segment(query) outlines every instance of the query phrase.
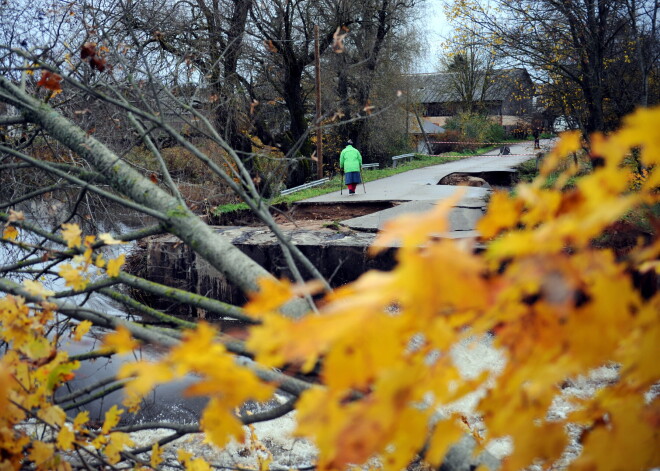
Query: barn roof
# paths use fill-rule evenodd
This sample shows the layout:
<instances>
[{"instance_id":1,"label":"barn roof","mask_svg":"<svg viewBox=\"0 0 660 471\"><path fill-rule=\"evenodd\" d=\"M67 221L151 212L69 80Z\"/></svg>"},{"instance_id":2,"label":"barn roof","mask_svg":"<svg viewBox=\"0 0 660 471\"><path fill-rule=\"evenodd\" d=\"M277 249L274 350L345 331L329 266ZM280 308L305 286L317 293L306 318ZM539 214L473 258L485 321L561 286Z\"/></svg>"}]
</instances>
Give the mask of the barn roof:
<instances>
[{"instance_id":1,"label":"barn roof","mask_svg":"<svg viewBox=\"0 0 660 471\"><path fill-rule=\"evenodd\" d=\"M438 73L419 74L409 75L410 81L411 95L417 99L420 103L440 103L455 102L462 101L452 85L452 79L456 73L450 72L440 72ZM495 70L492 79L493 83L487 90L485 99L488 101L504 101L514 92L519 85L527 83L531 85L531 81L526 70L522 68L515 69Z\"/></svg>"}]
</instances>

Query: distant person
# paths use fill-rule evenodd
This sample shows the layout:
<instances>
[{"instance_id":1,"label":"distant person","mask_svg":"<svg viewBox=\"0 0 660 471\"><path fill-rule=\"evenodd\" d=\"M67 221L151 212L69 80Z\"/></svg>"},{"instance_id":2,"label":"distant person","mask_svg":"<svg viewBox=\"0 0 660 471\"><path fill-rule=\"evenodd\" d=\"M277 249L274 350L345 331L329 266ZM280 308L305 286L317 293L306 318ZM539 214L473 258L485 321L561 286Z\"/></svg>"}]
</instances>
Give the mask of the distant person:
<instances>
[{"instance_id":1,"label":"distant person","mask_svg":"<svg viewBox=\"0 0 660 471\"><path fill-rule=\"evenodd\" d=\"M540 149L540 143L539 139L540 135L540 130L537 128L536 127L533 131L534 143L534 149Z\"/></svg>"},{"instance_id":2,"label":"distant person","mask_svg":"<svg viewBox=\"0 0 660 471\"><path fill-rule=\"evenodd\" d=\"M340 169L345 173L345 183L349 190L349 195L354 194L357 184L361 183L361 174L360 174L362 163L362 157L359 151L353 147L353 141L349 139L346 143L347 144L340 154L340 163L339 161Z\"/></svg>"}]
</instances>

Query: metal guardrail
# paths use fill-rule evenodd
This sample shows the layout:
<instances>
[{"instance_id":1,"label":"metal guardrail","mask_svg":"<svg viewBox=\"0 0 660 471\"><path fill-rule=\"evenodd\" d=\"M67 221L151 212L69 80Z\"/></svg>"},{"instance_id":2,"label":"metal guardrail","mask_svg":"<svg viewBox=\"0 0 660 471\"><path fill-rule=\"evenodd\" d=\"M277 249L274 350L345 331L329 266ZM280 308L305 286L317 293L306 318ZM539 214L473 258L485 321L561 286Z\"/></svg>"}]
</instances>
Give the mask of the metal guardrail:
<instances>
[{"instance_id":1,"label":"metal guardrail","mask_svg":"<svg viewBox=\"0 0 660 471\"><path fill-rule=\"evenodd\" d=\"M327 177L322 179L310 182L294 187L283 190L279 193L282 195L286 195L305 189L320 185L330 180Z\"/></svg>"},{"instance_id":2,"label":"metal guardrail","mask_svg":"<svg viewBox=\"0 0 660 471\"><path fill-rule=\"evenodd\" d=\"M399 160L407 158L411 160L413 159L415 155L414 153L409 153L411 154L404 154L392 157L393 165L393 167L396 167Z\"/></svg>"},{"instance_id":3,"label":"metal guardrail","mask_svg":"<svg viewBox=\"0 0 660 471\"><path fill-rule=\"evenodd\" d=\"M379 168L380 164L378 163L371 163L367 164L363 164L362 167L364 169L368 169Z\"/></svg>"}]
</instances>

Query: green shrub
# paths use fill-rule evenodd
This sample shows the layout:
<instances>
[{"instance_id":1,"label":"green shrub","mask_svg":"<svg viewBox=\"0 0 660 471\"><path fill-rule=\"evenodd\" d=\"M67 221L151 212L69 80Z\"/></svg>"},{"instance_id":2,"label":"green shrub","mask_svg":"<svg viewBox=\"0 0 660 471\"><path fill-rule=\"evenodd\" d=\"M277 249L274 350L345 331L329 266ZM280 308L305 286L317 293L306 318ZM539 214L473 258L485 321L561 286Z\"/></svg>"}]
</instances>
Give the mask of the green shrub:
<instances>
[{"instance_id":1,"label":"green shrub","mask_svg":"<svg viewBox=\"0 0 660 471\"><path fill-rule=\"evenodd\" d=\"M504 128L500 125L491 121L487 116L473 113L461 113L448 119L445 124L445 128L449 131L459 131L459 140L468 144L463 145L461 149L451 149L457 151L470 150L474 151L479 146L471 143L488 143L501 142L505 136Z\"/></svg>"}]
</instances>

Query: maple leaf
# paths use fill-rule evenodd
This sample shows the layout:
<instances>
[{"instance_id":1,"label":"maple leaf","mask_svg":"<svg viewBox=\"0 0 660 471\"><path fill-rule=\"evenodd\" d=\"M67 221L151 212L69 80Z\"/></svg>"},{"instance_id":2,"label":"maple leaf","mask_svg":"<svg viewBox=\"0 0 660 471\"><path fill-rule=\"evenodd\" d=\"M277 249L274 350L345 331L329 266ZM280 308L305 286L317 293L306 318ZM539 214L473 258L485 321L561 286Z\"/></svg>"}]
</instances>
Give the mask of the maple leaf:
<instances>
[{"instance_id":1,"label":"maple leaf","mask_svg":"<svg viewBox=\"0 0 660 471\"><path fill-rule=\"evenodd\" d=\"M63 425L60 430L57 437L57 444L60 449L65 450L69 450L73 448L73 443L75 440L75 434L67 425Z\"/></svg>"},{"instance_id":2,"label":"maple leaf","mask_svg":"<svg viewBox=\"0 0 660 471\"><path fill-rule=\"evenodd\" d=\"M22 284L25 287L26 291L32 295L44 298L52 296L56 293L51 290L45 288L42 283L36 281L30 280L24 280Z\"/></svg>"},{"instance_id":3,"label":"maple leaf","mask_svg":"<svg viewBox=\"0 0 660 471\"><path fill-rule=\"evenodd\" d=\"M122 379L126 378L135 377L125 385L126 395L132 400L139 399L149 392L156 385L173 379L177 377L172 370L169 365L161 363L155 363L143 361L126 363L121 366L118 373L118 378Z\"/></svg>"},{"instance_id":4,"label":"maple leaf","mask_svg":"<svg viewBox=\"0 0 660 471\"><path fill-rule=\"evenodd\" d=\"M55 452L53 444L45 443L41 441L33 441L31 444L31 448L29 456L29 459L37 465L40 466L44 465L45 463L53 457Z\"/></svg>"},{"instance_id":5,"label":"maple leaf","mask_svg":"<svg viewBox=\"0 0 660 471\"><path fill-rule=\"evenodd\" d=\"M106 265L106 261L102 255L97 255L97 256L94 261L94 265L99 268L104 268Z\"/></svg>"},{"instance_id":6,"label":"maple leaf","mask_svg":"<svg viewBox=\"0 0 660 471\"><path fill-rule=\"evenodd\" d=\"M514 227L518 223L523 207L523 202L518 199L511 198L507 192L500 191L496 191L491 195L486 215L478 221L476 228L485 239L489 239L497 235L500 231Z\"/></svg>"},{"instance_id":7,"label":"maple leaf","mask_svg":"<svg viewBox=\"0 0 660 471\"><path fill-rule=\"evenodd\" d=\"M114 277L118 276L121 268L125 261L125 254L120 254L117 258L109 260L106 267L106 272L110 277Z\"/></svg>"},{"instance_id":8,"label":"maple leaf","mask_svg":"<svg viewBox=\"0 0 660 471\"><path fill-rule=\"evenodd\" d=\"M81 431L84 424L86 424L89 420L89 411L80 411L76 416L73 422L73 426L75 431Z\"/></svg>"},{"instance_id":9,"label":"maple leaf","mask_svg":"<svg viewBox=\"0 0 660 471\"><path fill-rule=\"evenodd\" d=\"M150 464L152 468L157 469L163 461L163 451L160 447L158 443L154 443L152 447L150 460Z\"/></svg>"},{"instance_id":10,"label":"maple leaf","mask_svg":"<svg viewBox=\"0 0 660 471\"><path fill-rule=\"evenodd\" d=\"M53 348L47 338L41 337L32 337L21 346L21 351L31 359L36 360L44 360L50 358L53 353Z\"/></svg>"},{"instance_id":11,"label":"maple leaf","mask_svg":"<svg viewBox=\"0 0 660 471\"><path fill-rule=\"evenodd\" d=\"M67 243L68 248L74 248L80 246L82 242L82 232L80 228L77 224L70 223L66 223L61 226L63 229L62 236Z\"/></svg>"},{"instance_id":12,"label":"maple leaf","mask_svg":"<svg viewBox=\"0 0 660 471\"><path fill-rule=\"evenodd\" d=\"M73 266L69 264L64 264L59 267L58 273L66 282L66 286L69 286L75 290L78 291L84 290L88 283L88 281L80 272L80 271Z\"/></svg>"},{"instance_id":13,"label":"maple leaf","mask_svg":"<svg viewBox=\"0 0 660 471\"><path fill-rule=\"evenodd\" d=\"M464 428L453 417L437 422L433 428L429 443L428 451L425 459L431 464L435 466L439 466L450 447L460 439L465 433Z\"/></svg>"},{"instance_id":14,"label":"maple leaf","mask_svg":"<svg viewBox=\"0 0 660 471\"><path fill-rule=\"evenodd\" d=\"M53 92L58 93L62 91L60 83L62 81L62 77L55 73L48 71L43 71L40 79L37 83L37 86L43 87Z\"/></svg>"},{"instance_id":15,"label":"maple leaf","mask_svg":"<svg viewBox=\"0 0 660 471\"><path fill-rule=\"evenodd\" d=\"M79 323L75 328L73 337L75 341L81 341L83 336L89 331L92 325L93 325L91 321L87 320L84 320Z\"/></svg>"},{"instance_id":16,"label":"maple leaf","mask_svg":"<svg viewBox=\"0 0 660 471\"><path fill-rule=\"evenodd\" d=\"M293 298L294 293L293 288L293 284L287 280L277 280L270 277L263 277L257 280L259 287L259 291L255 293L250 293L250 301L244 307L245 312L256 317L262 316L267 313L277 310L284 304Z\"/></svg>"},{"instance_id":17,"label":"maple leaf","mask_svg":"<svg viewBox=\"0 0 660 471\"><path fill-rule=\"evenodd\" d=\"M107 434L119 423L120 417L124 410L118 408L115 403L105 414L105 419L102 428L102 433Z\"/></svg>"},{"instance_id":18,"label":"maple leaf","mask_svg":"<svg viewBox=\"0 0 660 471\"><path fill-rule=\"evenodd\" d=\"M53 391L55 387L61 383L61 382L66 381L73 379L74 375L72 372L79 368L79 362L69 362L58 364L52 367L48 374L46 383L46 387L48 391Z\"/></svg>"},{"instance_id":19,"label":"maple leaf","mask_svg":"<svg viewBox=\"0 0 660 471\"><path fill-rule=\"evenodd\" d=\"M231 411L218 398L212 398L209 403L205 408L200 421L201 428L205 431L209 440L218 447L224 447L230 440L232 436L239 442L244 442L244 430L242 424Z\"/></svg>"},{"instance_id":20,"label":"maple leaf","mask_svg":"<svg viewBox=\"0 0 660 471\"><path fill-rule=\"evenodd\" d=\"M19 233L19 230L15 227L12 225L10 225L5 227L2 234L2 238L9 240L14 240L18 237Z\"/></svg>"},{"instance_id":21,"label":"maple leaf","mask_svg":"<svg viewBox=\"0 0 660 471\"><path fill-rule=\"evenodd\" d=\"M210 471L212 469L208 463L201 458L192 459L192 454L186 451L181 448L177 449L177 458L180 462L184 464L186 471Z\"/></svg>"},{"instance_id":22,"label":"maple leaf","mask_svg":"<svg viewBox=\"0 0 660 471\"><path fill-rule=\"evenodd\" d=\"M108 334L103 338L103 343L104 347L115 350L120 354L130 353L139 346L138 342L134 340L129 330L124 326L121 325L117 327L115 331Z\"/></svg>"},{"instance_id":23,"label":"maple leaf","mask_svg":"<svg viewBox=\"0 0 660 471\"><path fill-rule=\"evenodd\" d=\"M131 439L129 434L121 432L113 432L109 434L107 445L103 451L111 464L117 464L120 460L120 452L124 450L127 447L136 445L132 439ZM104 428L105 430L105 423Z\"/></svg>"},{"instance_id":24,"label":"maple leaf","mask_svg":"<svg viewBox=\"0 0 660 471\"><path fill-rule=\"evenodd\" d=\"M51 425L59 426L63 426L66 418L66 414L59 406L53 405L48 406L38 410L37 414L40 419Z\"/></svg>"}]
</instances>

